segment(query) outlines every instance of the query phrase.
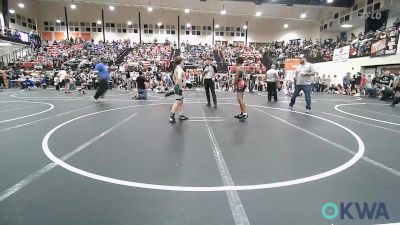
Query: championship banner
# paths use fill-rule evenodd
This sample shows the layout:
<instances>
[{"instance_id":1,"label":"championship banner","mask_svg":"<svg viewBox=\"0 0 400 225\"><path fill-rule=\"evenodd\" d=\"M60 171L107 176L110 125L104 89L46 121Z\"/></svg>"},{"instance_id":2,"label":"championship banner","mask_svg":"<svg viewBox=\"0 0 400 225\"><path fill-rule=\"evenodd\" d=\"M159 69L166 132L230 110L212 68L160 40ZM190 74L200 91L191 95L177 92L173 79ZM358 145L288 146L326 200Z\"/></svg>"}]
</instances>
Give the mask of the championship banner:
<instances>
[{"instance_id":1,"label":"championship banner","mask_svg":"<svg viewBox=\"0 0 400 225\"><path fill-rule=\"evenodd\" d=\"M290 59L286 59L285 62L285 70L288 71L292 71L296 69L299 64L300 66L300 59L298 58L292 58Z\"/></svg>"},{"instance_id":2,"label":"championship banner","mask_svg":"<svg viewBox=\"0 0 400 225\"><path fill-rule=\"evenodd\" d=\"M333 62L343 62L348 60L350 55L350 46L346 46L344 47L335 49L334 51L333 58Z\"/></svg>"},{"instance_id":3,"label":"championship banner","mask_svg":"<svg viewBox=\"0 0 400 225\"><path fill-rule=\"evenodd\" d=\"M391 35L386 38L386 46L385 55L393 55L397 53L398 43L399 36L397 35Z\"/></svg>"},{"instance_id":4,"label":"championship banner","mask_svg":"<svg viewBox=\"0 0 400 225\"><path fill-rule=\"evenodd\" d=\"M371 48L371 57L381 56L385 55L385 51L387 42L386 39L383 39L376 42L372 43Z\"/></svg>"}]
</instances>

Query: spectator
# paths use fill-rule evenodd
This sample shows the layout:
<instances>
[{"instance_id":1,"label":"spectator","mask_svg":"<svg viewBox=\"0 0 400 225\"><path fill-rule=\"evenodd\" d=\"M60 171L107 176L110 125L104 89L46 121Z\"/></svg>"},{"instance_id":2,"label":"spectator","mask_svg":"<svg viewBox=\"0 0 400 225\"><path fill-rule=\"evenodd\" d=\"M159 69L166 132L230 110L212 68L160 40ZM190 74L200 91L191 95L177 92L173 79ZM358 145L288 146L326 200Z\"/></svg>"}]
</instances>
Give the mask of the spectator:
<instances>
[{"instance_id":1,"label":"spectator","mask_svg":"<svg viewBox=\"0 0 400 225\"><path fill-rule=\"evenodd\" d=\"M142 75L144 74L140 75L139 75L136 80L138 92L137 99L141 100L145 100L147 99L146 84L146 80L144 76Z\"/></svg>"},{"instance_id":2,"label":"spectator","mask_svg":"<svg viewBox=\"0 0 400 225\"><path fill-rule=\"evenodd\" d=\"M369 95L370 98L375 97L375 96L378 92L378 90L376 86L377 83L376 82L374 83L372 78L371 80L369 76L369 80L368 78L367 81L365 85L365 95Z\"/></svg>"},{"instance_id":3,"label":"spectator","mask_svg":"<svg viewBox=\"0 0 400 225\"><path fill-rule=\"evenodd\" d=\"M320 84L321 78L319 74L320 73L316 73L314 80L315 81L314 92L321 92L320 88Z\"/></svg>"},{"instance_id":4,"label":"spectator","mask_svg":"<svg viewBox=\"0 0 400 225\"><path fill-rule=\"evenodd\" d=\"M349 95L350 95L350 89L349 91L350 87L349 89L350 83L350 75L349 71L346 75L346 76L343 77L343 84L344 94Z\"/></svg>"},{"instance_id":5,"label":"spectator","mask_svg":"<svg viewBox=\"0 0 400 225\"><path fill-rule=\"evenodd\" d=\"M385 70L383 73L384 74L380 77L379 82L380 84L385 86L390 87L392 86L392 83L394 79L390 74L390 71L389 70Z\"/></svg>"},{"instance_id":6,"label":"spectator","mask_svg":"<svg viewBox=\"0 0 400 225\"><path fill-rule=\"evenodd\" d=\"M358 72L357 73L355 76L354 82L355 90L356 92L354 96L359 96L361 95L360 92L361 78L362 80L361 74L362 73Z\"/></svg>"},{"instance_id":7,"label":"spectator","mask_svg":"<svg viewBox=\"0 0 400 225\"><path fill-rule=\"evenodd\" d=\"M5 89L6 87L3 75L4 74L0 73L0 87L2 87L2 89Z\"/></svg>"},{"instance_id":8,"label":"spectator","mask_svg":"<svg viewBox=\"0 0 400 225\"><path fill-rule=\"evenodd\" d=\"M366 85L368 81L366 77L364 76L366 75L361 75L360 84L360 93L361 95L365 95L366 94L365 91L365 85Z\"/></svg>"},{"instance_id":9,"label":"spectator","mask_svg":"<svg viewBox=\"0 0 400 225\"><path fill-rule=\"evenodd\" d=\"M378 88L382 91L380 91L382 96L381 95L381 100L383 101L387 101L393 98L395 93L393 88L391 87L380 84L378 84Z\"/></svg>"}]
</instances>

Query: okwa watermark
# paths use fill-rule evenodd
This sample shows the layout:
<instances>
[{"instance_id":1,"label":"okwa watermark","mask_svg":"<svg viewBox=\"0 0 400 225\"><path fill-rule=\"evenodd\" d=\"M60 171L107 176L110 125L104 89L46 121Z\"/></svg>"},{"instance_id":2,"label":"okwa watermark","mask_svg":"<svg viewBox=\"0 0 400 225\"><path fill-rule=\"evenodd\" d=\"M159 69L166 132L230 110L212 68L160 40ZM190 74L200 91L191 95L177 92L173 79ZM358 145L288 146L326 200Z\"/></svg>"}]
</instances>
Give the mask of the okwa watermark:
<instances>
[{"instance_id":1,"label":"okwa watermark","mask_svg":"<svg viewBox=\"0 0 400 225\"><path fill-rule=\"evenodd\" d=\"M333 220L337 218L341 220L352 220L356 219L361 220L378 220L376 219L385 220L389 220L389 213L386 206L384 202L375 202L371 203L363 202L341 202L338 204L331 202L329 202L324 204L321 211L322 213L322 217L328 220Z\"/></svg>"}]
</instances>

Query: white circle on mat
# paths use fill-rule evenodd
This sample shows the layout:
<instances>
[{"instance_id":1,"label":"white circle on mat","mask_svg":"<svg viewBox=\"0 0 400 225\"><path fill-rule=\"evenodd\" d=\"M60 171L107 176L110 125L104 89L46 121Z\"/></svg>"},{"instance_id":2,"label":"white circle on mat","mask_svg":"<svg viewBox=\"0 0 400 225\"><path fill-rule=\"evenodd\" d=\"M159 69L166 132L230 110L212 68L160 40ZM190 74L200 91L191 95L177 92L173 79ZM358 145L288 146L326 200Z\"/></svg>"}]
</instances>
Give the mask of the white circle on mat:
<instances>
[{"instance_id":1,"label":"white circle on mat","mask_svg":"<svg viewBox=\"0 0 400 225\"><path fill-rule=\"evenodd\" d=\"M392 125L399 126L400 126L400 123L396 123L383 120L376 119L364 116L363 116L356 114L350 113L339 108L341 106L361 105L373 104L371 103L351 103L349 104L340 104L335 106L335 110L336 110L342 113L356 117L372 121L379 122ZM380 105L382 104L377 104Z\"/></svg>"},{"instance_id":2,"label":"white circle on mat","mask_svg":"<svg viewBox=\"0 0 400 225\"><path fill-rule=\"evenodd\" d=\"M5 120L1 120L0 123L4 123L6 122L13 121L30 117L41 114L45 113L52 110L54 107L54 105L49 103L42 102L38 102L20 101L0 101L0 103L16 103L33 104L39 104L51 106L48 109L35 113L24 116L14 118Z\"/></svg>"},{"instance_id":3,"label":"white circle on mat","mask_svg":"<svg viewBox=\"0 0 400 225\"><path fill-rule=\"evenodd\" d=\"M365 151L365 146L361 138L354 132L348 128L336 122L314 115L293 111L292 113L304 114L304 115L316 118L330 123L343 129L352 135L356 140L358 144L358 150L350 160L343 164L333 169L317 174L300 178L278 182L252 185L219 186L183 186L161 185L148 183L144 183L125 180L104 176L86 171L73 166L63 161L54 155L49 148L48 143L49 139L53 133L65 125L77 120L87 117L102 113L119 110L138 107L164 105L170 105L170 103L156 103L144 105L123 107L106 110L88 114L67 121L55 127L46 134L42 141L42 148L46 156L55 163L64 168L74 173L97 180L109 183L138 188L157 190L189 192L206 192L229 191L257 190L264 189L268 189L289 186L306 183L322 179L340 173L354 165L362 158ZM285 109L270 107L253 105L253 106L284 111L290 111ZM222 103L219 105L237 105L232 103ZM185 104L195 104L200 102L188 102Z\"/></svg>"}]
</instances>

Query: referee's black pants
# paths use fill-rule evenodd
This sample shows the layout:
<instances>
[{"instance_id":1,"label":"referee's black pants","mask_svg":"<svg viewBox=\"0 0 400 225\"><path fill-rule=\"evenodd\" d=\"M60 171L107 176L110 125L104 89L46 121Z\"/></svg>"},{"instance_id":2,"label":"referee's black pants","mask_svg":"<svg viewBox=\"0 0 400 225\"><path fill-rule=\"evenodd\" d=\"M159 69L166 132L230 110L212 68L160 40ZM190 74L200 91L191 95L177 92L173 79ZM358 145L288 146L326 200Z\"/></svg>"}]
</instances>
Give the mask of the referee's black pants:
<instances>
[{"instance_id":1,"label":"referee's black pants","mask_svg":"<svg viewBox=\"0 0 400 225\"><path fill-rule=\"evenodd\" d=\"M272 97L274 98L274 101L278 101L277 94L277 83L275 82L267 82L268 99L268 101L271 101Z\"/></svg>"},{"instance_id":2,"label":"referee's black pants","mask_svg":"<svg viewBox=\"0 0 400 225\"><path fill-rule=\"evenodd\" d=\"M98 83L98 88L94 97L97 101L97 99L105 94L109 87L109 85L108 80L104 79L100 79Z\"/></svg>"},{"instance_id":3,"label":"referee's black pants","mask_svg":"<svg viewBox=\"0 0 400 225\"><path fill-rule=\"evenodd\" d=\"M214 105L217 105L217 100L215 92L215 85L214 81L210 78L208 79L204 79L205 93L206 91L207 101L209 105L210 103L210 93L209 93L211 89L211 92L213 100Z\"/></svg>"}]
</instances>

